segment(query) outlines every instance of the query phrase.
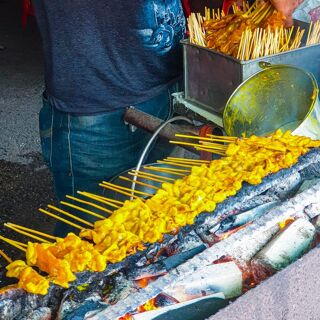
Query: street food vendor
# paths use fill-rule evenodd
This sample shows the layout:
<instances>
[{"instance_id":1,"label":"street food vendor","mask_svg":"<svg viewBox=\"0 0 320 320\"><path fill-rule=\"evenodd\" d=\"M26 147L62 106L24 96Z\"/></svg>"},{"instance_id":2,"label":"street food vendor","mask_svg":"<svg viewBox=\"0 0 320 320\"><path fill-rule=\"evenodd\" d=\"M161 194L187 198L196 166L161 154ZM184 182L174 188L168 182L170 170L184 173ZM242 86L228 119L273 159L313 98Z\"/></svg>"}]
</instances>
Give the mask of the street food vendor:
<instances>
[{"instance_id":1,"label":"street food vendor","mask_svg":"<svg viewBox=\"0 0 320 320\"><path fill-rule=\"evenodd\" d=\"M46 88L43 97L43 106L40 113L40 134L43 155L53 174L56 196L58 200L62 200L66 194L75 195L78 190L99 192L98 183L136 165L139 157L149 137L144 131L138 129L132 133L122 120L126 108L131 106L162 119L170 118L171 106L171 94L179 89L178 85L182 72L182 56L179 43L185 35L185 19L181 0L104 1L100 0L91 1L35 0L33 2L43 44ZM272 0L272 3L290 19L294 10L302 0ZM59 223L56 229L56 236L64 236L69 230L67 226ZM188 1L182 0L186 6Z\"/></svg>"}]
</instances>

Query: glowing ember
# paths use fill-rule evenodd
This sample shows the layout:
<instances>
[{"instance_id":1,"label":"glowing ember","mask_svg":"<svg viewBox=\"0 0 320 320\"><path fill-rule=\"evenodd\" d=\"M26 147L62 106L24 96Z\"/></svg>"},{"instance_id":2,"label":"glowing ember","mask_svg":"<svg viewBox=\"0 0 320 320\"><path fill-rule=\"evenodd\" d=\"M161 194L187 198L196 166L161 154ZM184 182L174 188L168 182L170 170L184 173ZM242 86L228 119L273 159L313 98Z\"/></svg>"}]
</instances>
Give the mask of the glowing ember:
<instances>
[{"instance_id":1,"label":"glowing ember","mask_svg":"<svg viewBox=\"0 0 320 320\"><path fill-rule=\"evenodd\" d=\"M242 229L246 228L247 226L251 224L251 222L247 224L236 228L231 230L224 233L220 236L219 235L220 241L223 240L224 240L233 234L241 230Z\"/></svg>"},{"instance_id":2,"label":"glowing ember","mask_svg":"<svg viewBox=\"0 0 320 320\"><path fill-rule=\"evenodd\" d=\"M228 255L224 256L223 256L218 259L214 261L213 260L213 264L217 264L229 262L234 261L234 258L230 256L226 256Z\"/></svg>"},{"instance_id":3,"label":"glowing ember","mask_svg":"<svg viewBox=\"0 0 320 320\"><path fill-rule=\"evenodd\" d=\"M149 284L154 281L158 279L159 277L164 275L165 273L161 272L163 273L158 273L155 275L146 275L142 277L140 277L135 280L137 284L138 284L140 288L144 288L148 286L148 284Z\"/></svg>"},{"instance_id":4,"label":"glowing ember","mask_svg":"<svg viewBox=\"0 0 320 320\"><path fill-rule=\"evenodd\" d=\"M279 222L280 231L281 230L282 230L292 223L295 219L291 217L289 217L289 218L283 221Z\"/></svg>"},{"instance_id":5,"label":"glowing ember","mask_svg":"<svg viewBox=\"0 0 320 320\"><path fill-rule=\"evenodd\" d=\"M149 278L144 278L142 279L141 279L137 281L140 287L143 288L147 287L147 285L148 285L150 281L149 282Z\"/></svg>"},{"instance_id":6,"label":"glowing ember","mask_svg":"<svg viewBox=\"0 0 320 320\"><path fill-rule=\"evenodd\" d=\"M153 298L143 305L137 308L137 311L140 313L144 312L158 309L158 307L156 305L156 300L157 299Z\"/></svg>"},{"instance_id":7,"label":"glowing ember","mask_svg":"<svg viewBox=\"0 0 320 320\"><path fill-rule=\"evenodd\" d=\"M143 312L155 310L159 308L156 304L156 298L154 298L150 300L143 305L142 305L135 310L137 311L132 314L127 314L124 316L118 319L119 320L131 320L133 319L132 315L134 314L143 313Z\"/></svg>"}]
</instances>

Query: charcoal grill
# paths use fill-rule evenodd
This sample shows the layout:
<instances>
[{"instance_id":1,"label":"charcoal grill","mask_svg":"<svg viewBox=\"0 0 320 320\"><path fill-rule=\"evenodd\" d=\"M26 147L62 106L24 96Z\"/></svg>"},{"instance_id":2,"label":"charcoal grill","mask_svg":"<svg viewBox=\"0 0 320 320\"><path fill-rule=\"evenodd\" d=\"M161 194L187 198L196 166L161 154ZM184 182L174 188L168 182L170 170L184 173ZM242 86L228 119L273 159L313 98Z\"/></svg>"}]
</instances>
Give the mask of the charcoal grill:
<instances>
[{"instance_id":1,"label":"charcoal grill","mask_svg":"<svg viewBox=\"0 0 320 320\"><path fill-rule=\"evenodd\" d=\"M205 319L228 304L234 299L298 258L319 243L320 219L320 149L314 149L301 157L298 163L289 169L284 169L268 177L258 186L246 185L237 195L226 200L217 207L215 214L203 213L198 217L193 225L182 228L178 234L166 235L161 243L152 244L144 251L129 257L122 262L111 265L102 273L85 272L78 275L77 280L68 291L53 285L45 298L25 293L24 291L10 288L0 295L0 318L9 320L14 319L35 319L44 320L58 314L58 319L86 319L90 320L127 319L129 313L134 320L159 319ZM151 304L153 310L147 310Z\"/></svg>"}]
</instances>

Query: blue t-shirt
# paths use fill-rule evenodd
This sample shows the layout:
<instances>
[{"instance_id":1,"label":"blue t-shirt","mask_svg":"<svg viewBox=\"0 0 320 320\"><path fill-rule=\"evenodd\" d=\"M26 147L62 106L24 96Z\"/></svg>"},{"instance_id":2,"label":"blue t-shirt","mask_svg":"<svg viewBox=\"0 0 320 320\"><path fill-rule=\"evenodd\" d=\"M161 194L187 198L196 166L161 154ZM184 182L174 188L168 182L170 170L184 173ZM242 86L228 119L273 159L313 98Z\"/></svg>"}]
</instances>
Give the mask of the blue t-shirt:
<instances>
[{"instance_id":1,"label":"blue t-shirt","mask_svg":"<svg viewBox=\"0 0 320 320\"><path fill-rule=\"evenodd\" d=\"M179 42L184 37L185 29L185 20L180 0L33 0L44 49L46 91L50 103L60 110L77 114L89 114L103 112L125 107L145 101L155 96L162 90L181 76L182 62L181 48Z\"/></svg>"}]
</instances>

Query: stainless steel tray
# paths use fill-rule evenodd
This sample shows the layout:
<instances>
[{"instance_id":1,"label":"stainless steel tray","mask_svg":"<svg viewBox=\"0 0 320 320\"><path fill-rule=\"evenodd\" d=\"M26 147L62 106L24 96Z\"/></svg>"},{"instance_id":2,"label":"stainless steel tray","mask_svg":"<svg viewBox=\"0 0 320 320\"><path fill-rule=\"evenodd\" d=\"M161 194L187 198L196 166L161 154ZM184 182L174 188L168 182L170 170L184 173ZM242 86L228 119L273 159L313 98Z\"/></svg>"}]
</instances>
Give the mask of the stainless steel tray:
<instances>
[{"instance_id":1,"label":"stainless steel tray","mask_svg":"<svg viewBox=\"0 0 320 320\"><path fill-rule=\"evenodd\" d=\"M189 43L189 40L182 41L184 58L184 79L185 99L199 106L208 112L213 112L222 114L227 101L236 88L245 80L260 70L259 63L263 61L273 64L291 64L313 73L320 85L320 45L314 45L256 59L247 61L241 61L230 56L199 46Z\"/></svg>"}]
</instances>

